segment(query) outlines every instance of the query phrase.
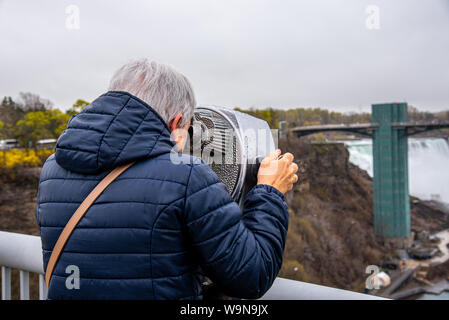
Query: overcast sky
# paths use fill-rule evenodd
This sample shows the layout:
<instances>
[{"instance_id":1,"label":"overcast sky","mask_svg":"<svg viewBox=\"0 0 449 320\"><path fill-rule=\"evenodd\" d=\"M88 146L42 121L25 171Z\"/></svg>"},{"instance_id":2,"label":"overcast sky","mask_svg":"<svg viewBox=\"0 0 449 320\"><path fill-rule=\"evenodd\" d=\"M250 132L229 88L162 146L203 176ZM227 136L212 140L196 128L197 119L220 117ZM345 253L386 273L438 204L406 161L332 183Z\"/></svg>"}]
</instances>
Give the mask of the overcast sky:
<instances>
[{"instance_id":1,"label":"overcast sky","mask_svg":"<svg viewBox=\"0 0 449 320\"><path fill-rule=\"evenodd\" d=\"M0 0L0 96L17 97L20 91L33 92L53 101L56 107L67 109L79 98L91 101L106 91L111 74L121 65L132 59L146 57L170 64L190 78L194 86L199 103L236 107L322 107L340 111L369 111L372 103L396 101L405 101L422 109L434 111L449 110L449 0L310 0L306 1L268 0L214 0L84 1L42 1ZM69 5L75 5L79 12L79 30L75 10Z\"/></svg>"}]
</instances>

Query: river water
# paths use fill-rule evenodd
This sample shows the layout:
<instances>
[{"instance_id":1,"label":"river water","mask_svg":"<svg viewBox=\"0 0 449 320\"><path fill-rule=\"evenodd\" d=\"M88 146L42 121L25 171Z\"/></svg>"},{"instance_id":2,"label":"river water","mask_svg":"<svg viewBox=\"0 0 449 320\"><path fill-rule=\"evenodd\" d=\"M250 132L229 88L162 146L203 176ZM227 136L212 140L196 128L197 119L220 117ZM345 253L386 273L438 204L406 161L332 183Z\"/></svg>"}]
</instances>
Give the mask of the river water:
<instances>
[{"instance_id":1,"label":"river water","mask_svg":"<svg viewBox=\"0 0 449 320\"><path fill-rule=\"evenodd\" d=\"M434 200L449 204L449 142L442 138L408 138L409 162L409 186L410 194L424 200ZM363 139L352 141L344 141L348 148L350 156L349 160L354 164L367 171L371 178L373 174L372 151L372 143L371 139Z\"/></svg>"}]
</instances>

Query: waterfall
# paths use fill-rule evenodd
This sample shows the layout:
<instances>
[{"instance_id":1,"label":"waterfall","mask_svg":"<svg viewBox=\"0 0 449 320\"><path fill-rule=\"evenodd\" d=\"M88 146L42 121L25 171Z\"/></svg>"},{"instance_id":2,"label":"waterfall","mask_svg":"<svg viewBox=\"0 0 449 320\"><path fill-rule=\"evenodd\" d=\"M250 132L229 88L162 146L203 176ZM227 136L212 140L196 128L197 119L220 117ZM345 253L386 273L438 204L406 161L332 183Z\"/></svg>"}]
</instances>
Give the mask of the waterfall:
<instances>
[{"instance_id":1,"label":"waterfall","mask_svg":"<svg viewBox=\"0 0 449 320\"><path fill-rule=\"evenodd\" d=\"M409 172L409 186L410 194L424 200L437 200L449 204L449 144L444 138L408 138ZM354 164L367 171L371 178L373 174L372 151L372 143L371 139L363 139L354 141L343 141L347 147L350 155L349 160Z\"/></svg>"}]
</instances>

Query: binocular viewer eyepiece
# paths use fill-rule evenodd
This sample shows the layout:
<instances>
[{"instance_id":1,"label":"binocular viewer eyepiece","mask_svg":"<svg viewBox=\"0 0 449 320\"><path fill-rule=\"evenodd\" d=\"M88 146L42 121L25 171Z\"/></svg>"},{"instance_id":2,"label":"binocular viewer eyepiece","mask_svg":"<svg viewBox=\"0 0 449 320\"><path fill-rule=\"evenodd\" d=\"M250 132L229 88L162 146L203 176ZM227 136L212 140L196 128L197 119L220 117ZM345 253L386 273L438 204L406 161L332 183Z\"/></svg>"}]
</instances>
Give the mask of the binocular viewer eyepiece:
<instances>
[{"instance_id":1,"label":"binocular viewer eyepiece","mask_svg":"<svg viewBox=\"0 0 449 320\"><path fill-rule=\"evenodd\" d=\"M194 156L201 157L213 170L224 184L235 201L241 203L248 191L257 184L257 174L261 160L269 153L276 150L277 142L277 131L270 129L266 121L254 117L234 110L215 106L199 106L195 111L189 131L188 142L183 152Z\"/></svg>"}]
</instances>

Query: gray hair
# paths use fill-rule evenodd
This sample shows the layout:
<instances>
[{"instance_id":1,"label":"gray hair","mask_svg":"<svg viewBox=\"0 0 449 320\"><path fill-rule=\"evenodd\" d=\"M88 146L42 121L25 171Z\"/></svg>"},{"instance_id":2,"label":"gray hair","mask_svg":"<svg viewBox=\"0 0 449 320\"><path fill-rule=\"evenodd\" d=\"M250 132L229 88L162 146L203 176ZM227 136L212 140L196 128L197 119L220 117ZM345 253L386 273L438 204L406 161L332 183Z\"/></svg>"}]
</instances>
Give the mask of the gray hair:
<instances>
[{"instance_id":1,"label":"gray hair","mask_svg":"<svg viewBox=\"0 0 449 320\"><path fill-rule=\"evenodd\" d=\"M185 126L190 119L192 118L196 102L192 86L189 80L183 75L170 66L145 59L140 59L126 64L117 70L110 81L109 91L125 91L141 99L153 108L162 118L167 124L179 113L183 115L180 126Z\"/></svg>"}]
</instances>

